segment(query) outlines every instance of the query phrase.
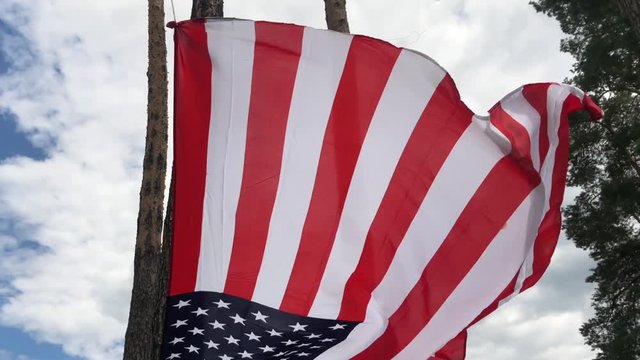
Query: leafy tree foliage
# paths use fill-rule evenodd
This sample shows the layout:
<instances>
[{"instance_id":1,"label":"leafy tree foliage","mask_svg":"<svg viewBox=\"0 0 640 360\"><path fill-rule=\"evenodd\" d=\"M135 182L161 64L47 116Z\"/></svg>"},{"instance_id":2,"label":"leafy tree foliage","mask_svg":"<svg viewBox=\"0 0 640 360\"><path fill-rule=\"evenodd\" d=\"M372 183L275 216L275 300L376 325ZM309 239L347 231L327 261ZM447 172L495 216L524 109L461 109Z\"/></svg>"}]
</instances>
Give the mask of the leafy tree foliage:
<instances>
[{"instance_id":1,"label":"leafy tree foliage","mask_svg":"<svg viewBox=\"0 0 640 360\"><path fill-rule=\"evenodd\" d=\"M573 204L565 209L565 227L568 236L578 247L588 250L597 264L587 280L597 285L592 301L595 313L580 329L587 344L597 351L596 360L640 360L640 96L640 39L631 27L639 22L614 1L600 0L540 0L532 2L535 9L557 19L568 37L561 42L561 50L569 53L576 58L570 83L590 92L606 113L601 122L591 122L581 115L571 119L571 149L568 184L584 189Z\"/></svg>"}]
</instances>

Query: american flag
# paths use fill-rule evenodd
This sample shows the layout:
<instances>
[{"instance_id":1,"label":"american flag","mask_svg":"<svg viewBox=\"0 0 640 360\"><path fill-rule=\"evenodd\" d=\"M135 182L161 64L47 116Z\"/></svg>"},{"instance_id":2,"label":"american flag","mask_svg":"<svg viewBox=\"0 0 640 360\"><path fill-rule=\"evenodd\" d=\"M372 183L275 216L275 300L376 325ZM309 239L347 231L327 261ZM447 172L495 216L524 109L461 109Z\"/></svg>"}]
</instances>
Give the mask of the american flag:
<instances>
[{"instance_id":1,"label":"american flag","mask_svg":"<svg viewBox=\"0 0 640 360\"><path fill-rule=\"evenodd\" d=\"M187 21L175 24L175 216L168 312L162 357L166 359L280 359L285 358L352 359L465 359L466 328L536 282L548 266L558 237L568 154L568 114L585 108L595 119L603 113L581 90L555 82L526 85L505 96L484 117L473 114L463 103L449 74L427 56L374 39L286 24L229 19Z\"/></svg>"}]
</instances>

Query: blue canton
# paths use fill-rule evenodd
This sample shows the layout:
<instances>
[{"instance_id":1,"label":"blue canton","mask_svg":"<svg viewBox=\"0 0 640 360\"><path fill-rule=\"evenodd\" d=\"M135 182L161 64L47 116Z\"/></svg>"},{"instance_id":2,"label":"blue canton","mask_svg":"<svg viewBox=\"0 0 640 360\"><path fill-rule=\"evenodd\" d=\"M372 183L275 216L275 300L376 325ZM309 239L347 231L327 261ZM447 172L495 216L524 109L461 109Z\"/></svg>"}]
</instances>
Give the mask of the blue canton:
<instances>
[{"instance_id":1,"label":"blue canton","mask_svg":"<svg viewBox=\"0 0 640 360\"><path fill-rule=\"evenodd\" d=\"M247 300L215 292L196 292L174 296L168 298L165 328L161 359L200 360L270 359L287 360L297 359L302 360L313 359L328 349L343 341L358 323L306 317L288 313Z\"/></svg>"}]
</instances>

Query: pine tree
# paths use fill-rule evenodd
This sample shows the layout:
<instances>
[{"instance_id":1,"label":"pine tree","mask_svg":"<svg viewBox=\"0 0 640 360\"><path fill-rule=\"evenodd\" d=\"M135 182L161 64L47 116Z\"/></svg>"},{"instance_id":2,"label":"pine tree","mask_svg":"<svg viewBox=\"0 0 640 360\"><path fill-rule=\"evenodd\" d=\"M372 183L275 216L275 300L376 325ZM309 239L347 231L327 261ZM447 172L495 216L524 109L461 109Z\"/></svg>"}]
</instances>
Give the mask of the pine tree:
<instances>
[{"instance_id":1,"label":"pine tree","mask_svg":"<svg viewBox=\"0 0 640 360\"><path fill-rule=\"evenodd\" d=\"M640 41L640 1L636 0L615 0L621 13L628 19L631 24L632 28L635 33L638 40Z\"/></svg>"},{"instance_id":2,"label":"pine tree","mask_svg":"<svg viewBox=\"0 0 640 360\"><path fill-rule=\"evenodd\" d=\"M568 184L583 189L573 204L565 209L565 227L568 236L579 247L588 251L597 264L586 281L597 284L592 303L595 313L580 329L586 343L596 350L596 360L640 360L640 96L640 30L638 26L638 1L539 0L531 3L535 9L557 19L568 37L561 42L561 50L573 55L576 60L570 82L583 89L591 91L605 112L605 117L599 122L591 122L580 116L571 119L570 163Z\"/></svg>"}]
</instances>

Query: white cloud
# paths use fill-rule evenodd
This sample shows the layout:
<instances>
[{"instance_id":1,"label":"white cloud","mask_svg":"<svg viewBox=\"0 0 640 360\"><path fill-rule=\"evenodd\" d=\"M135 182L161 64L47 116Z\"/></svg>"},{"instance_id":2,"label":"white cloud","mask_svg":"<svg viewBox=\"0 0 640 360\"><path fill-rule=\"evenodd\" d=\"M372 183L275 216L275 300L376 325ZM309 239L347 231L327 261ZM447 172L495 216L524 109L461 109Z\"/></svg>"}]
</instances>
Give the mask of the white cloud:
<instances>
[{"instance_id":1,"label":"white cloud","mask_svg":"<svg viewBox=\"0 0 640 360\"><path fill-rule=\"evenodd\" d=\"M14 55L15 70L0 77L0 106L16 114L19 125L36 145L45 147L48 157L42 161L16 157L0 164L0 234L3 222L12 221L15 234L0 236L0 284L9 279L9 286L0 287L0 294L6 301L0 309L0 323L25 330L37 339L62 345L67 353L91 359L120 359L129 301L145 120L146 70L146 2L60 0L0 1L0 17L22 33L30 43L26 48L23 39L11 38L0 45ZM535 13L527 3L509 0L397 1L348 0L351 31L377 37L424 52L448 69L458 84L463 98L475 112L483 112L502 96L525 82L560 81L569 74L571 59L558 51L561 34L555 22ZM469 359L525 359L521 354L529 354L532 359L584 359L590 355L576 329L587 316L590 288L582 283L590 262L565 239L542 283L481 323L471 333ZM299 23L324 28L323 2L228 0L225 9L227 16ZM178 18L187 18L191 1L175 1ZM38 243L37 247L25 246L25 240ZM167 21L171 13L167 2Z\"/></svg>"},{"instance_id":2,"label":"white cloud","mask_svg":"<svg viewBox=\"0 0 640 360\"><path fill-rule=\"evenodd\" d=\"M143 4L136 7L125 1L89 4L77 1L5 3L3 14L32 42L23 57L35 56L25 68L9 74L0 82L0 104L16 114L21 129L28 131L37 144L47 145L48 158L42 161L20 158L8 159L0 167L0 217L14 221L21 240L30 239L39 243L39 250L20 248L3 252L2 269L11 276L10 295L0 310L0 322L21 328L40 340L61 344L68 353L94 359L110 359L119 357L126 320L130 288L132 255L145 119L145 10ZM21 24L10 8L21 8L30 20Z\"/></svg>"}]
</instances>

